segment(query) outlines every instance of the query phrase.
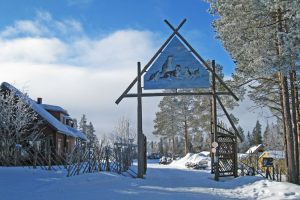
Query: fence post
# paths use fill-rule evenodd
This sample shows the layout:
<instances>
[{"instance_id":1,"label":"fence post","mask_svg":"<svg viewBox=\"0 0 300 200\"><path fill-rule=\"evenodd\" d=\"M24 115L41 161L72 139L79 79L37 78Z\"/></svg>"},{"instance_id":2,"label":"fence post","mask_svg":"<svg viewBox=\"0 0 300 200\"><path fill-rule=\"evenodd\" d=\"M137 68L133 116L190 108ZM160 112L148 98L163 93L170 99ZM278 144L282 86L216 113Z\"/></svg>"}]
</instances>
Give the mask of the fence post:
<instances>
[{"instance_id":1,"label":"fence post","mask_svg":"<svg viewBox=\"0 0 300 200\"><path fill-rule=\"evenodd\" d=\"M279 180L279 168L277 164L276 166L276 178L278 182Z\"/></svg>"},{"instance_id":2,"label":"fence post","mask_svg":"<svg viewBox=\"0 0 300 200\"><path fill-rule=\"evenodd\" d=\"M47 143L47 151L48 165L48 170L51 170L51 149L50 142L50 138L48 138Z\"/></svg>"},{"instance_id":3,"label":"fence post","mask_svg":"<svg viewBox=\"0 0 300 200\"><path fill-rule=\"evenodd\" d=\"M244 176L244 165L242 163L241 168L241 176Z\"/></svg>"},{"instance_id":4,"label":"fence post","mask_svg":"<svg viewBox=\"0 0 300 200\"><path fill-rule=\"evenodd\" d=\"M34 157L33 168L36 169L37 165L36 167L37 163L37 145L35 140L34 145L34 149L33 147L34 151Z\"/></svg>"}]
</instances>

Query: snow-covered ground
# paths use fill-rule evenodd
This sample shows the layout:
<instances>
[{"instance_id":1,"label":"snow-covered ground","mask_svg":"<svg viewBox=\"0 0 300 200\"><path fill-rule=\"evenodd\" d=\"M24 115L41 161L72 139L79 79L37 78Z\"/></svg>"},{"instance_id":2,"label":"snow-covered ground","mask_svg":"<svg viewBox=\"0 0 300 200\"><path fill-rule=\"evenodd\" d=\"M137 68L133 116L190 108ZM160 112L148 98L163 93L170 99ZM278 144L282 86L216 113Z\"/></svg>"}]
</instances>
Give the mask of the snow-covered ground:
<instances>
[{"instance_id":1,"label":"snow-covered ground","mask_svg":"<svg viewBox=\"0 0 300 200\"><path fill-rule=\"evenodd\" d=\"M211 160L209 156L209 152L202 152L200 153L194 153L196 154L189 153L184 157L178 160L173 161L170 165L171 166L182 169L184 169L186 168L186 164L189 163L197 164L199 163L206 166L205 168L210 170Z\"/></svg>"},{"instance_id":2,"label":"snow-covered ground","mask_svg":"<svg viewBox=\"0 0 300 200\"><path fill-rule=\"evenodd\" d=\"M170 199L174 200L181 199L203 199L207 200L222 199L300 199L300 186L288 183L270 181L257 176L221 179L219 182L214 181L212 176L209 170L196 170L186 169L178 164L164 165L157 164L157 160L153 161L149 161L147 174L145 179L135 179L111 173L104 172L91 174L86 174L67 178L64 173L60 172L42 170L17 167L0 167L0 200L58 200L62 199L69 200L128 199L150 200L159 199Z\"/></svg>"}]
</instances>

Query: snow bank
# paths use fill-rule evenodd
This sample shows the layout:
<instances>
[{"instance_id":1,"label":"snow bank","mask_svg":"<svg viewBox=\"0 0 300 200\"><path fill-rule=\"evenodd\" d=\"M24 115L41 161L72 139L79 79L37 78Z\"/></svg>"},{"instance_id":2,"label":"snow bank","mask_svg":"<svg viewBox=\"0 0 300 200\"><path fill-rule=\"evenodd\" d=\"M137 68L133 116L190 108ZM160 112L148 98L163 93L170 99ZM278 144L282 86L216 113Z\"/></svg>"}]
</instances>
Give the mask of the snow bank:
<instances>
[{"instance_id":1,"label":"snow bank","mask_svg":"<svg viewBox=\"0 0 300 200\"><path fill-rule=\"evenodd\" d=\"M107 172L84 174L79 176L67 177L61 172L48 171L37 169L32 169L17 167L0 167L0 200L64 200L68 199L75 200L97 200L101 199L110 200L120 199L141 200L151 200L155 199L174 200L186 199L191 200L203 199L208 200L250 199L267 199L271 200L288 199L300 199L300 186L284 182L277 182L264 179L258 176L247 176L235 178L223 178L218 181L214 181L213 176L208 170L189 170L179 169L171 165L160 165L157 163L148 163L148 170L145 179L135 179ZM199 156L190 154L185 157L185 160L195 159Z\"/></svg>"},{"instance_id":2,"label":"snow bank","mask_svg":"<svg viewBox=\"0 0 300 200\"><path fill-rule=\"evenodd\" d=\"M179 168L186 168L187 163L196 164L200 163L201 164L207 164L207 168L210 168L210 157L206 156L208 155L207 152L199 152L201 153L192 154L194 153L189 153L184 157L178 160L173 161L170 165Z\"/></svg>"},{"instance_id":3,"label":"snow bank","mask_svg":"<svg viewBox=\"0 0 300 200\"><path fill-rule=\"evenodd\" d=\"M257 181L251 184L247 185L246 185L234 191L238 193L242 196L247 196L252 199L270 199L274 200L293 199L300 199L300 186L298 185L293 184L285 182L277 182L264 179L264 180Z\"/></svg>"}]
</instances>

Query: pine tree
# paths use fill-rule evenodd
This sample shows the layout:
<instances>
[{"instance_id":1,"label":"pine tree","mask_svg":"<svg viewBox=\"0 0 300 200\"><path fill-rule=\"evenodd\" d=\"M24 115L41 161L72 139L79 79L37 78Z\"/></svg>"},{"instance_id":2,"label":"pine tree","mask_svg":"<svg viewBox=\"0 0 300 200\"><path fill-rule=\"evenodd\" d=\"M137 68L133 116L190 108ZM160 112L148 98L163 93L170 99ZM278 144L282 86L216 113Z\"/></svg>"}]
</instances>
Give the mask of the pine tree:
<instances>
[{"instance_id":1,"label":"pine tree","mask_svg":"<svg viewBox=\"0 0 300 200\"><path fill-rule=\"evenodd\" d=\"M237 129L239 133L242 138L243 142L239 143L238 146L238 152L243 153L241 152L246 152L248 148L247 142L244 132L243 128L240 126L238 126Z\"/></svg>"},{"instance_id":2,"label":"pine tree","mask_svg":"<svg viewBox=\"0 0 300 200\"><path fill-rule=\"evenodd\" d=\"M262 144L262 136L261 125L258 119L256 123L256 124L252 132L252 143L253 145L257 145Z\"/></svg>"},{"instance_id":3,"label":"pine tree","mask_svg":"<svg viewBox=\"0 0 300 200\"><path fill-rule=\"evenodd\" d=\"M78 129L78 123L76 118L74 118L72 119L73 125L72 127L76 129Z\"/></svg>"},{"instance_id":4,"label":"pine tree","mask_svg":"<svg viewBox=\"0 0 300 200\"><path fill-rule=\"evenodd\" d=\"M192 125L193 117L192 107L193 105L193 96L179 96L178 99L178 119L181 124L184 140L185 154L189 153L191 149L190 148L190 130ZM190 92L190 90L185 90L186 92Z\"/></svg>"},{"instance_id":5,"label":"pine tree","mask_svg":"<svg viewBox=\"0 0 300 200\"><path fill-rule=\"evenodd\" d=\"M274 142L272 136L272 135L269 124L267 121L267 125L263 134L263 143L266 150L270 150L273 142Z\"/></svg>"},{"instance_id":6,"label":"pine tree","mask_svg":"<svg viewBox=\"0 0 300 200\"><path fill-rule=\"evenodd\" d=\"M177 151L175 142L175 138L180 132L181 127L180 126L178 116L178 101L177 97L167 96L160 101L159 105L160 111L156 112L156 117L154 121L154 129L153 133L154 135L158 135L162 137L168 137L172 139L172 144L173 154ZM163 142L163 140L160 141ZM167 89L166 92L168 91Z\"/></svg>"},{"instance_id":7,"label":"pine tree","mask_svg":"<svg viewBox=\"0 0 300 200\"><path fill-rule=\"evenodd\" d=\"M300 42L300 13L298 0L284 1L277 0L255 1L242 1L236 0L228 1L208 0L211 4L211 12L220 16L214 23L214 27L225 48L236 62L236 78L244 83L249 83L255 80L255 85L252 89L252 98L262 104L266 104L276 114L281 113L284 126L285 136L287 143L287 151L288 181L298 183L299 171L299 158L295 136L298 134L295 128L297 119L291 117L291 111L296 112L295 103L290 110L290 100L294 101L296 97L295 95L291 98L289 93L288 78L288 74L295 74L296 67L299 60ZM291 85L291 91L295 91L295 87Z\"/></svg>"},{"instance_id":8,"label":"pine tree","mask_svg":"<svg viewBox=\"0 0 300 200\"><path fill-rule=\"evenodd\" d=\"M160 111L156 113L156 118L154 121L154 130L153 134L158 135L165 137L170 137L174 141L175 137L180 136L184 138L184 151L187 152L191 150L190 146L193 145L207 150L210 149L211 125L211 97L209 96L198 95L194 96L167 96L162 99L159 105ZM232 109L239 104L233 99L225 96L220 96L221 99L226 108ZM216 70L219 76L222 77L224 76L222 72L223 68L220 64L216 64ZM207 90L201 89L195 89L191 90L178 90L178 92L207 92ZM217 82L218 91L224 91L224 88ZM231 116L236 123L239 121L231 113ZM175 142L173 142L173 149L175 149ZM207 61L208 64L211 64L211 61ZM166 90L169 92L171 90Z\"/></svg>"},{"instance_id":9,"label":"pine tree","mask_svg":"<svg viewBox=\"0 0 300 200\"><path fill-rule=\"evenodd\" d=\"M99 141L97 137L94 133L95 133L95 130L93 125L92 122L89 122L89 124L87 124L87 119L85 114L83 114L79 123L79 130L86 135L87 139L87 145L90 147L94 147L98 145L99 145Z\"/></svg>"},{"instance_id":10,"label":"pine tree","mask_svg":"<svg viewBox=\"0 0 300 200\"><path fill-rule=\"evenodd\" d=\"M247 147L248 150L251 146L253 146L252 139L252 137L249 130L247 133L248 149Z\"/></svg>"},{"instance_id":11,"label":"pine tree","mask_svg":"<svg viewBox=\"0 0 300 200\"><path fill-rule=\"evenodd\" d=\"M86 130L86 135L88 139L88 145L94 147L92 146L96 146L98 142L98 140L95 134L94 135L95 131L94 127L92 123L93 122L89 122L89 125L87 125Z\"/></svg>"},{"instance_id":12,"label":"pine tree","mask_svg":"<svg viewBox=\"0 0 300 200\"><path fill-rule=\"evenodd\" d=\"M86 114L83 114L80 120L79 125L79 130L84 133L86 134L87 132L87 119L85 115Z\"/></svg>"}]
</instances>

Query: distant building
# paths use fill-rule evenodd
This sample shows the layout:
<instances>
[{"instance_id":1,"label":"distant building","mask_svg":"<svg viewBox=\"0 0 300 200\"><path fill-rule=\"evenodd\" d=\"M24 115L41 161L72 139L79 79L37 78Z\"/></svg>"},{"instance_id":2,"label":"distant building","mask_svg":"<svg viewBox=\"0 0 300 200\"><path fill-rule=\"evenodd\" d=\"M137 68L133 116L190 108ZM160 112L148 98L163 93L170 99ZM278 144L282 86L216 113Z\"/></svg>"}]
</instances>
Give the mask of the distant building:
<instances>
[{"instance_id":1,"label":"distant building","mask_svg":"<svg viewBox=\"0 0 300 200\"><path fill-rule=\"evenodd\" d=\"M74 128L74 124L72 119L69 115L67 111L59 106L44 104L43 105L42 98L38 98L36 102L13 86L9 83L3 82L1 85L1 91L5 90L14 91L19 99L21 99L25 103L37 114L39 118L43 119L46 123L45 127L41 127L46 139L40 140L38 142L38 148L42 151L50 144L51 149L58 155L62 155L65 153L70 153L76 144L83 142L87 140L86 136L81 132Z\"/></svg>"},{"instance_id":2,"label":"distant building","mask_svg":"<svg viewBox=\"0 0 300 200\"><path fill-rule=\"evenodd\" d=\"M260 144L253 146L249 148L246 152L246 154L255 154L260 153L264 151L264 145L263 144Z\"/></svg>"},{"instance_id":3,"label":"distant building","mask_svg":"<svg viewBox=\"0 0 300 200\"><path fill-rule=\"evenodd\" d=\"M263 159L266 158L273 158L273 163L274 167L277 167L282 170L285 170L285 152L283 151L277 151L273 150L275 151L264 151L260 156L258 160L259 166L264 172L266 169L266 167L263 167Z\"/></svg>"}]
</instances>

